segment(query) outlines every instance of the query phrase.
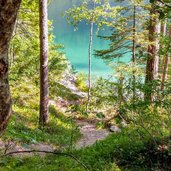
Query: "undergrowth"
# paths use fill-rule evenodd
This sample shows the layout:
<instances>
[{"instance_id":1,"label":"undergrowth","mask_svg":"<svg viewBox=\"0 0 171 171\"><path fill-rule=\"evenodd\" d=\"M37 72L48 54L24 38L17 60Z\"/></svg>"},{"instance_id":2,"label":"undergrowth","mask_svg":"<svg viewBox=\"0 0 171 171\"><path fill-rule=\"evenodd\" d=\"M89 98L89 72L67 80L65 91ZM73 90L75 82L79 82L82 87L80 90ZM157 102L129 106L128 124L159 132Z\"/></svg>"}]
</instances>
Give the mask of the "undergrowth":
<instances>
[{"instance_id":1,"label":"undergrowth","mask_svg":"<svg viewBox=\"0 0 171 171\"><path fill-rule=\"evenodd\" d=\"M12 86L14 103L13 108L13 115L10 123L5 133L2 138L5 141L13 141L18 143L23 146L34 143L43 143L55 145L57 152L64 152L73 155L91 171L169 171L171 167L171 148L170 125L170 108L167 104L165 107L158 104L149 105L140 100L135 103L126 103L125 105L119 106L120 113L127 122L127 127L123 128L121 132L112 134L104 140L100 141L89 147L78 150L70 148L73 144L80 136L79 130L77 128L73 119L60 112L56 107L50 105L50 110L49 112L50 116L49 125L43 129L39 129L38 124L39 109L38 105L38 89L36 85L26 81L20 85ZM64 171L85 171L84 167L74 159L70 157L58 155L46 155L41 157L36 154L31 157L1 157L0 164L0 170L5 171L28 171L57 171L55 170ZM60 93L65 94L65 89L58 86ZM71 92L68 92L64 99L69 97L69 101L72 96ZM77 108L72 111L78 112ZM162 105L166 104L162 100ZM82 110L78 111L83 114ZM64 91L60 91L61 88Z\"/></svg>"},{"instance_id":2,"label":"undergrowth","mask_svg":"<svg viewBox=\"0 0 171 171\"><path fill-rule=\"evenodd\" d=\"M170 150L168 145L170 142L170 137L166 137L162 139L156 139L157 145L156 145L146 131L139 127L132 128L130 124L129 128L124 128L121 133L111 134L107 139L100 141L93 145L80 150L66 151L68 154L72 154L82 162L91 171L121 171L119 170L128 171L158 171L158 170L162 171L169 170L171 166L170 164L171 162ZM45 157L41 158L38 156L23 158L24 159L10 157L4 158L0 165L3 170L7 169L11 170L13 169L17 171L24 170L40 170L44 171L49 170L54 171L58 170L63 171L84 171L85 169L81 165L71 158L65 157L58 155L46 155ZM143 140L142 137L146 137Z\"/></svg>"},{"instance_id":3,"label":"undergrowth","mask_svg":"<svg viewBox=\"0 0 171 171\"><path fill-rule=\"evenodd\" d=\"M5 141L13 141L17 142L21 144L40 143L52 144L58 147L62 146L65 147L70 145L71 141L75 142L80 136L79 131L72 118L71 118L60 112L60 110L55 106L50 106L49 111L49 122L47 126L43 129L39 129L38 121L39 115L39 90L37 85L29 80L26 80L22 82L20 81L16 84L11 86L12 91L13 103L13 114L10 120L10 122L5 133L1 138Z\"/></svg>"}]
</instances>

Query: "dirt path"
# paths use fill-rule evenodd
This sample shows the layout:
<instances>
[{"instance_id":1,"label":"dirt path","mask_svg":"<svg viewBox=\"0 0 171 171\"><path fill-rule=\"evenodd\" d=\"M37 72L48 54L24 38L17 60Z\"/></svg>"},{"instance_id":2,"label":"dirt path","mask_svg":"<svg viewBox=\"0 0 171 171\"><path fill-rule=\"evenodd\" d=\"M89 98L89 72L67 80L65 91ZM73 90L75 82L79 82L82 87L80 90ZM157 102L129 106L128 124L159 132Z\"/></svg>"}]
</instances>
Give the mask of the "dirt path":
<instances>
[{"instance_id":1,"label":"dirt path","mask_svg":"<svg viewBox=\"0 0 171 171\"><path fill-rule=\"evenodd\" d=\"M76 122L79 127L82 136L75 145L76 149L80 149L94 144L97 140L102 140L106 138L110 133L107 129L97 129L95 125L95 123L90 123L87 121L83 121L79 120ZM18 151L33 150L54 151L55 148L51 145L42 143L28 145L26 146L22 146L16 143L12 142L3 142L0 138L0 151L4 151L7 146L8 152ZM18 156L23 157L28 156L30 157L36 154L34 153L25 153L21 154L15 154L15 156ZM44 156L43 152L38 155Z\"/></svg>"},{"instance_id":2,"label":"dirt path","mask_svg":"<svg viewBox=\"0 0 171 171\"><path fill-rule=\"evenodd\" d=\"M24 144L18 144L17 142L9 141L5 142L0 139L0 150L3 154L6 150L6 154L7 153L18 151L30 151L34 150L41 151L50 151L48 152L54 151L55 147L52 145L43 143L33 144L28 144L30 145ZM46 153L36 153L32 152L34 153L24 153L14 154L14 156L25 157L29 157L27 156L31 157L38 154L42 156L46 155L44 154Z\"/></svg>"},{"instance_id":3,"label":"dirt path","mask_svg":"<svg viewBox=\"0 0 171 171\"><path fill-rule=\"evenodd\" d=\"M80 131L82 135L81 139L76 143L76 149L84 148L84 147L92 145L98 140L102 140L106 138L110 133L108 130L104 129L97 129L95 126L95 124L90 123L86 121L77 121L77 125L80 127Z\"/></svg>"}]
</instances>

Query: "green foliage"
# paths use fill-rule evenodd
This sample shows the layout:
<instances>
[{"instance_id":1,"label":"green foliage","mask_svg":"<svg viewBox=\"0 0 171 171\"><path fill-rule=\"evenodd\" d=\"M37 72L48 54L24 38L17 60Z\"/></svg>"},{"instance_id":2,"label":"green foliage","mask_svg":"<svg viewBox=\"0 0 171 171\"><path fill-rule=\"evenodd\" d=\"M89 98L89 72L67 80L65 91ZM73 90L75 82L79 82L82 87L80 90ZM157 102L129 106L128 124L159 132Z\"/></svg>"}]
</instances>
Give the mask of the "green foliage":
<instances>
[{"instance_id":1,"label":"green foliage","mask_svg":"<svg viewBox=\"0 0 171 171\"><path fill-rule=\"evenodd\" d=\"M166 169L170 167L169 162L170 158L169 154L170 144L170 116L170 92L169 84L165 90L161 92L160 99L157 93L156 95L156 99L152 105L145 101L138 95L135 102L128 98L120 107L120 112L129 125L119 133L110 135L106 140L97 143L90 147L84 149L73 151L72 154L78 158L82 162L91 170L107 170L115 171L124 170L148 170L152 169L156 170L161 167ZM38 141L50 143L55 143L56 145L65 144L67 145L71 134L70 130L72 126L68 124L68 120L58 111L52 107L50 109L51 118L52 118L51 126L43 131L36 128L36 112L35 114L36 106L31 110L31 108L23 108L22 111L15 105L15 113L18 114L13 116L11 127L9 127L6 134L7 138L12 137L20 142L25 142L25 143ZM0 165L2 169L28 170L67 170L80 171L85 170L77 162L69 158L57 156L49 155L44 158L34 157L21 159L13 158L6 158L1 161ZM145 87L141 84L137 84L135 89L143 91ZM159 92L157 88L159 84L155 83L153 87L156 93ZM106 80L100 80L106 82L105 84L110 84ZM129 90L129 85L124 91ZM21 133L16 135L19 130ZM13 121L17 119L17 123ZM74 137L78 137L77 133ZM101 86L104 86L103 82ZM117 84L112 84L113 86Z\"/></svg>"},{"instance_id":2,"label":"green foliage","mask_svg":"<svg viewBox=\"0 0 171 171\"><path fill-rule=\"evenodd\" d=\"M56 107L50 105L50 119L49 124L43 130L38 128L39 100L39 39L38 16L38 1L29 1L23 0L20 11L16 29L10 47L10 75L13 104L13 115L10 123L2 139L16 142L26 148L29 144L38 143L54 144L59 149L64 148L64 152L74 155L92 171L148 170L170 169L170 156L171 148L170 131L171 119L170 115L171 97L171 84L165 81L165 88L161 91L161 82L157 80L145 85L143 84L144 74L144 65L135 66L130 63L125 64L121 62L116 65L110 64L115 71L115 79L108 79L100 78L94 84L92 90L92 100L90 104L90 110L94 112L93 117L103 120L109 116L119 115L113 122L121 127L121 121L125 121L128 126L119 133L111 134L107 139L100 141L89 147L79 150L71 150L72 143L81 136L73 119L60 112ZM123 56L128 50L130 53L132 37L132 8L134 4L141 11L137 16L137 22L136 43L141 48L137 47L138 56L144 57L136 61L143 65L147 55L139 52L145 51L148 43L147 38L146 22L141 18L148 19L149 15L144 15L144 11L149 9L149 4L143 4L141 0L136 1L128 4L129 8L121 7L111 7L109 1L93 0L94 1L84 0L76 3L76 6L66 12L65 16L76 28L79 22L86 20L87 23L95 23L100 28L105 25L114 27L112 36L103 38L111 41L110 49L101 51L98 55L106 59L110 59ZM66 170L81 171L85 169L73 159L62 156L49 155L42 157L36 155L28 158L7 157L0 159L0 167L2 171L11 170ZM79 97L75 95L67 88L58 82L64 70L69 67L65 56L61 51L63 47L54 43L54 37L52 33L51 22L49 22L50 31L49 34L49 64L50 98L56 99L60 96L65 100L79 100ZM83 99L81 104L71 105L67 110L73 114L81 114L87 117L85 110L85 101ZM170 38L163 36L160 41L162 44L160 55L170 54ZM169 17L168 6L170 4L167 0L163 0L164 7L156 6L160 14L160 18ZM77 75L76 86L83 91L87 91L84 75ZM154 98L152 103L148 101L144 100L144 92L152 92ZM120 14L127 11L131 12L126 17ZM96 125L99 127L105 126L104 122L100 122ZM135 79L134 81L132 73L134 73ZM116 20L114 24L111 19ZM153 0L151 3L158 2Z\"/></svg>"},{"instance_id":3,"label":"green foliage","mask_svg":"<svg viewBox=\"0 0 171 171\"><path fill-rule=\"evenodd\" d=\"M38 111L39 107L33 103L34 104L29 104L29 106L23 106L20 104L18 105L14 105L13 109L14 111L14 115L13 115L10 123L5 133L2 138L5 140L9 140L21 143L22 144L38 143L40 142L49 144L53 144L57 146L69 146L70 144L71 138L71 134L74 142L79 136L79 133L71 119L66 117L60 112L53 107L51 105L49 115L50 113L50 120L48 126L44 129L43 130L39 129L38 124L38 116L39 112Z\"/></svg>"},{"instance_id":4,"label":"green foliage","mask_svg":"<svg viewBox=\"0 0 171 171\"><path fill-rule=\"evenodd\" d=\"M170 0L150 0L150 4L151 3L157 7L154 7L158 10L159 14L159 19L168 18L170 18L171 16L171 9Z\"/></svg>"},{"instance_id":5,"label":"green foliage","mask_svg":"<svg viewBox=\"0 0 171 171\"><path fill-rule=\"evenodd\" d=\"M58 99L56 98L60 97L65 100L67 101L78 100L79 98L80 97L75 94L73 94L71 90L67 88L63 85L57 82L55 81L57 80L52 80L50 83L50 94L51 92L50 97L53 99Z\"/></svg>"},{"instance_id":6,"label":"green foliage","mask_svg":"<svg viewBox=\"0 0 171 171\"><path fill-rule=\"evenodd\" d=\"M171 51L170 49L171 49L169 41L170 42L171 41L171 37L167 35L161 35L160 42L162 46L162 47L161 49L160 47L159 54L161 57L164 56L169 55L170 57ZM170 25L169 26L170 28Z\"/></svg>"},{"instance_id":7,"label":"green foliage","mask_svg":"<svg viewBox=\"0 0 171 171\"><path fill-rule=\"evenodd\" d=\"M20 10L17 21L14 34L11 41L9 54L10 60L10 80L13 103L13 115L11 121L7 130L2 139L16 141L22 143L36 143L41 142L48 143L52 143L56 145L64 144L66 145L70 142L71 136L70 136L74 129L74 124L66 116L62 119L57 117L62 114L58 110L50 108L50 119L49 126L42 130L38 129L39 102L39 10L38 1L31 1L23 0L21 5ZM58 86L57 81L62 75L63 71L67 69L69 64L65 56L61 51L63 47L60 45L56 45L54 41L54 36L52 33L52 24L49 20L49 71L50 93L51 97L56 97L61 95L61 90L64 90L64 87L59 87ZM76 140L79 135L79 131L75 131L73 140ZM66 89L64 94L69 98L73 95L69 92L67 96L65 92L70 90ZM57 87L58 91L54 94L53 90Z\"/></svg>"},{"instance_id":8,"label":"green foliage","mask_svg":"<svg viewBox=\"0 0 171 171\"><path fill-rule=\"evenodd\" d=\"M123 57L127 58L130 62L131 61L132 55L133 40L134 40L136 49L136 59L139 54L139 51L146 51L147 47L148 36L148 32L146 24L146 21L149 17L148 11L147 11L145 2L141 0L137 1L137 0L132 1L122 0L124 1L120 1L119 5L123 7L119 12L118 10L118 16L115 20L115 18L111 21L109 20L111 23L110 27L111 31L111 35L103 36L98 36L102 39L106 41L110 41L109 47L105 49L96 50L95 53L96 56L101 58L108 62L113 61L117 57L119 62L122 57ZM135 21L135 28L133 28L134 24L134 19ZM134 17L134 13L135 12L135 20ZM145 56L141 56L142 59ZM135 11L134 11L134 7L135 7ZM112 21L114 20L115 22Z\"/></svg>"},{"instance_id":9,"label":"green foliage","mask_svg":"<svg viewBox=\"0 0 171 171\"><path fill-rule=\"evenodd\" d=\"M21 6L20 11L16 25L16 27L13 38L12 38L10 46L10 75L11 85L15 87L16 81L17 81L21 82L26 79L29 78L32 82L32 84L38 85L39 83L39 10L38 3L37 1L33 1L29 3L25 0L23 0ZM49 20L49 81L57 79L56 80L60 77L62 73L67 67L69 65L63 53L60 52L63 47L61 46L63 45L56 45L54 41L54 37L51 31L52 31L52 24Z\"/></svg>"},{"instance_id":10,"label":"green foliage","mask_svg":"<svg viewBox=\"0 0 171 171\"><path fill-rule=\"evenodd\" d=\"M99 171L103 170L110 171L131 170L129 171L138 170L149 170L153 169L156 170L162 167L162 168L167 170L170 166L169 162L170 158L169 153L169 147L168 145L170 141L168 137L156 139L156 145L152 140L148 133L143 129L137 125L136 126L132 123L125 129L120 133L115 134L111 134L107 139L98 142L90 147L85 148L78 151L73 151L72 154L76 157L89 168L89 170ZM85 169L74 160L70 158L52 155L47 156L42 158L36 157L19 159L15 158L4 158L0 164L1 168L5 170L5 169L9 168L17 170L36 170L34 169L41 170L66 170L81 171Z\"/></svg>"},{"instance_id":11,"label":"green foliage","mask_svg":"<svg viewBox=\"0 0 171 171\"><path fill-rule=\"evenodd\" d=\"M111 8L110 4L108 0L103 1L101 0L86 0L81 3L78 3L78 5L71 8L66 11L64 15L69 23L71 24L77 29L78 24L82 21L86 21L87 24L93 23L97 25L100 28L105 25L112 25L112 23L108 21L111 20L112 20L118 16L118 11L122 9L122 8L118 6L112 7Z\"/></svg>"},{"instance_id":12,"label":"green foliage","mask_svg":"<svg viewBox=\"0 0 171 171\"><path fill-rule=\"evenodd\" d=\"M76 85L81 91L86 92L87 92L87 88L86 81L87 77L84 73L80 73L76 75L76 84L75 82Z\"/></svg>"}]
</instances>

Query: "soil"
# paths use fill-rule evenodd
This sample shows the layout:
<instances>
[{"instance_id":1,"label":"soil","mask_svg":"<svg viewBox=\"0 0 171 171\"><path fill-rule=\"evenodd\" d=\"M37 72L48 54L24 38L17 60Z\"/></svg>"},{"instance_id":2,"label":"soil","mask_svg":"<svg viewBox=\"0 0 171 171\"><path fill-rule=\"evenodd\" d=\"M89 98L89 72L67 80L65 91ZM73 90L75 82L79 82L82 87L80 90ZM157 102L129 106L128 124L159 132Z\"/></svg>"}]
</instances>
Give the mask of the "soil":
<instances>
[{"instance_id":1,"label":"soil","mask_svg":"<svg viewBox=\"0 0 171 171\"><path fill-rule=\"evenodd\" d=\"M105 139L110 133L107 129L97 129L95 124L87 122L88 121L84 121L78 120L77 123L78 127L79 126L81 134L82 134L82 137L80 139L76 144L76 149L78 149L93 145L93 144L97 142L96 141Z\"/></svg>"},{"instance_id":2,"label":"soil","mask_svg":"<svg viewBox=\"0 0 171 171\"><path fill-rule=\"evenodd\" d=\"M82 136L77 142L75 146L76 149L86 148L85 147L93 145L96 141L105 139L110 133L107 129L97 129L95 123L91 123L87 121L81 120L77 120L76 124L77 124L79 128L82 135ZM25 144L21 145L11 141L5 142L4 143L1 139L0 142L0 152L1 150L4 154L5 150L7 153L17 151L33 150L48 151L54 151L55 147L52 146L54 145L44 144L45 143L31 144L27 145ZM36 154L34 153L21 153L19 154L14 154L14 155L19 157L32 156ZM38 153L42 156L44 156L46 154L40 153Z\"/></svg>"}]
</instances>

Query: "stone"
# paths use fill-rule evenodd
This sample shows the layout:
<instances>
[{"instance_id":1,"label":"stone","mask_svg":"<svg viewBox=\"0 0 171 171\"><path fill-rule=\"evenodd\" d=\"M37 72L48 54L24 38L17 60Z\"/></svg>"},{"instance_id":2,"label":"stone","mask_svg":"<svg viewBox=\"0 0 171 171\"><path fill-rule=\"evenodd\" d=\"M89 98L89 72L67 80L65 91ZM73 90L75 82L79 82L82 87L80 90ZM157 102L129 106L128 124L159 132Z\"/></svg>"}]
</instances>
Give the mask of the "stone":
<instances>
[{"instance_id":1,"label":"stone","mask_svg":"<svg viewBox=\"0 0 171 171\"><path fill-rule=\"evenodd\" d=\"M121 129L117 126L113 125L109 128L111 132L121 132Z\"/></svg>"}]
</instances>

